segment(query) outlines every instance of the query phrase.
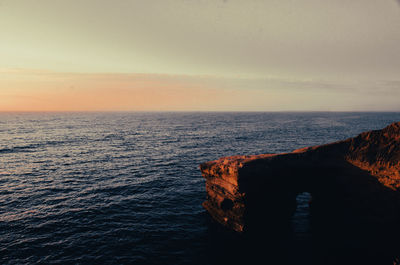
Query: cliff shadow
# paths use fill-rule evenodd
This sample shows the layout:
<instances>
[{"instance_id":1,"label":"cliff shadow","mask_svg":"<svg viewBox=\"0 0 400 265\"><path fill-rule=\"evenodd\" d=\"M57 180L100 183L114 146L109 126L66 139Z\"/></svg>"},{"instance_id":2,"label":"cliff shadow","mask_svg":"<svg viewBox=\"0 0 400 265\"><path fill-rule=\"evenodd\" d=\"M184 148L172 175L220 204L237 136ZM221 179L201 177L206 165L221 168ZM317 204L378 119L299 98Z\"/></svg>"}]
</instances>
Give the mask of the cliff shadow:
<instances>
[{"instance_id":1,"label":"cliff shadow","mask_svg":"<svg viewBox=\"0 0 400 265\"><path fill-rule=\"evenodd\" d=\"M374 176L342 159L304 159L292 156L290 160L285 158L281 161L277 160L266 166L264 161L256 161L242 171L241 191L246 193L246 211L245 216L246 230L243 236L246 242L246 247L252 254L256 252L261 255L273 251L280 253L290 252L293 258L305 264L393 264L393 260L400 256L399 232L397 228L400 218L399 193L381 184ZM310 197L309 217L308 224L310 228L308 239L299 241L293 227L293 216L297 207L296 197L304 192L308 193ZM287 264L296 264L290 257ZM253 242L262 242L261 245Z\"/></svg>"}]
</instances>

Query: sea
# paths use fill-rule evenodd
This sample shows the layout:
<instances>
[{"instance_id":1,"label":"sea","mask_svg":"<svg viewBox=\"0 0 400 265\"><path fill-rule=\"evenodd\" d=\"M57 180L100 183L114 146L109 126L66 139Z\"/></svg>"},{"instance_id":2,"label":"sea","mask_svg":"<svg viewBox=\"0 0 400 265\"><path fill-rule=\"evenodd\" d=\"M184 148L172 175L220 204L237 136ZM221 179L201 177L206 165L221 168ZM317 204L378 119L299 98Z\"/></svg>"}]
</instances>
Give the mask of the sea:
<instances>
[{"instance_id":1,"label":"sea","mask_svg":"<svg viewBox=\"0 0 400 265\"><path fill-rule=\"evenodd\" d=\"M225 156L288 152L301 147L323 144L352 137L364 131L382 128L400 119L400 113L376 112L164 112L129 112L13 113L0 113L0 264L232 264L322 264L364 264L372 260L378 264L393 264L400 257L383 251L369 252L362 249L341 247L343 242L337 242L338 248L318 246L310 227L308 206L309 194L300 194L297 199L299 205L293 217L290 235L271 242L269 238L251 241L221 227L213 221L201 205L206 196L204 180L199 169L199 164Z\"/></svg>"}]
</instances>

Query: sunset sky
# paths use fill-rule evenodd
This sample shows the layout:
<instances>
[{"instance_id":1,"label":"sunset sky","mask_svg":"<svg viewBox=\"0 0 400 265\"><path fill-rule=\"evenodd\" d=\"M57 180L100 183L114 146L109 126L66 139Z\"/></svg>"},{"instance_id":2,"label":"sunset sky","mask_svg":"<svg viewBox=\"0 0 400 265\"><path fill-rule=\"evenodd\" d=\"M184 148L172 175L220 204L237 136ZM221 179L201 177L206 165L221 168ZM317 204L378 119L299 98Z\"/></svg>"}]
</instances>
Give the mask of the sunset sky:
<instances>
[{"instance_id":1,"label":"sunset sky","mask_svg":"<svg viewBox=\"0 0 400 265\"><path fill-rule=\"evenodd\" d=\"M0 0L0 111L297 111L400 111L400 6L397 0L339 0L325 1L317 0L213 1L177 0L173 1L93 0Z\"/></svg>"}]
</instances>

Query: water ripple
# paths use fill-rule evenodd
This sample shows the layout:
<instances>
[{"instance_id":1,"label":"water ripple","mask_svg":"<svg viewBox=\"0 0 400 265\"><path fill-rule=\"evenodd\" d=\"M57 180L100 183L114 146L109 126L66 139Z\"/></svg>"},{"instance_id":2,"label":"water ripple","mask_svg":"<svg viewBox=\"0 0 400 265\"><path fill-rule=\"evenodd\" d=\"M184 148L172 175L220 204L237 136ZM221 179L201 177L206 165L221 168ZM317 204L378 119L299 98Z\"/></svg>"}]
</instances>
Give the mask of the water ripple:
<instances>
[{"instance_id":1,"label":"water ripple","mask_svg":"<svg viewBox=\"0 0 400 265\"><path fill-rule=\"evenodd\" d=\"M209 264L218 263L218 256L225 257L232 254L232 250L212 250L213 242L230 243L230 235L216 229L201 206L205 196L205 185L198 168L199 163L228 155L285 152L301 147L320 144L353 136L361 131L380 128L400 118L400 113L74 113L10 114L2 113L0 120L0 264L56 263L69 264ZM293 244L304 245L309 241L305 210L299 206L293 222L298 237ZM298 253L292 252L293 258L300 258ZM272 251L266 251L265 256L273 255Z\"/></svg>"}]
</instances>

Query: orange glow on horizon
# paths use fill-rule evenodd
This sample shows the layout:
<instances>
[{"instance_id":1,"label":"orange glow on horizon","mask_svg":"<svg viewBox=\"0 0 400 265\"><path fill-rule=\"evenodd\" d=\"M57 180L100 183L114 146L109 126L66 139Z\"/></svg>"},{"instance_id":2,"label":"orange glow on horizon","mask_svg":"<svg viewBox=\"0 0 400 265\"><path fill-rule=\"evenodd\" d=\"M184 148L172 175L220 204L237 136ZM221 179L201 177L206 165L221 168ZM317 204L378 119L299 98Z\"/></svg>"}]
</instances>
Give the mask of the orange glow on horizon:
<instances>
[{"instance_id":1,"label":"orange glow on horizon","mask_svg":"<svg viewBox=\"0 0 400 265\"><path fill-rule=\"evenodd\" d=\"M224 91L206 87L170 76L164 75L134 74L93 74L59 73L40 71L17 70L7 71L2 70L0 74L0 111L130 111L173 110L186 110L195 108L206 109L223 101Z\"/></svg>"},{"instance_id":2,"label":"orange glow on horizon","mask_svg":"<svg viewBox=\"0 0 400 265\"><path fill-rule=\"evenodd\" d=\"M367 82L362 85L367 92L360 98L358 88L360 84L344 84L326 81L322 82L304 79L286 79L282 77L275 77L263 79L238 77L195 76L185 75L108 73L64 73L41 70L19 69L0 69L0 111L156 111L361 111L365 110L372 111L398 111L398 101L396 95L400 92L389 83L380 85L381 90L377 90Z\"/></svg>"}]
</instances>

